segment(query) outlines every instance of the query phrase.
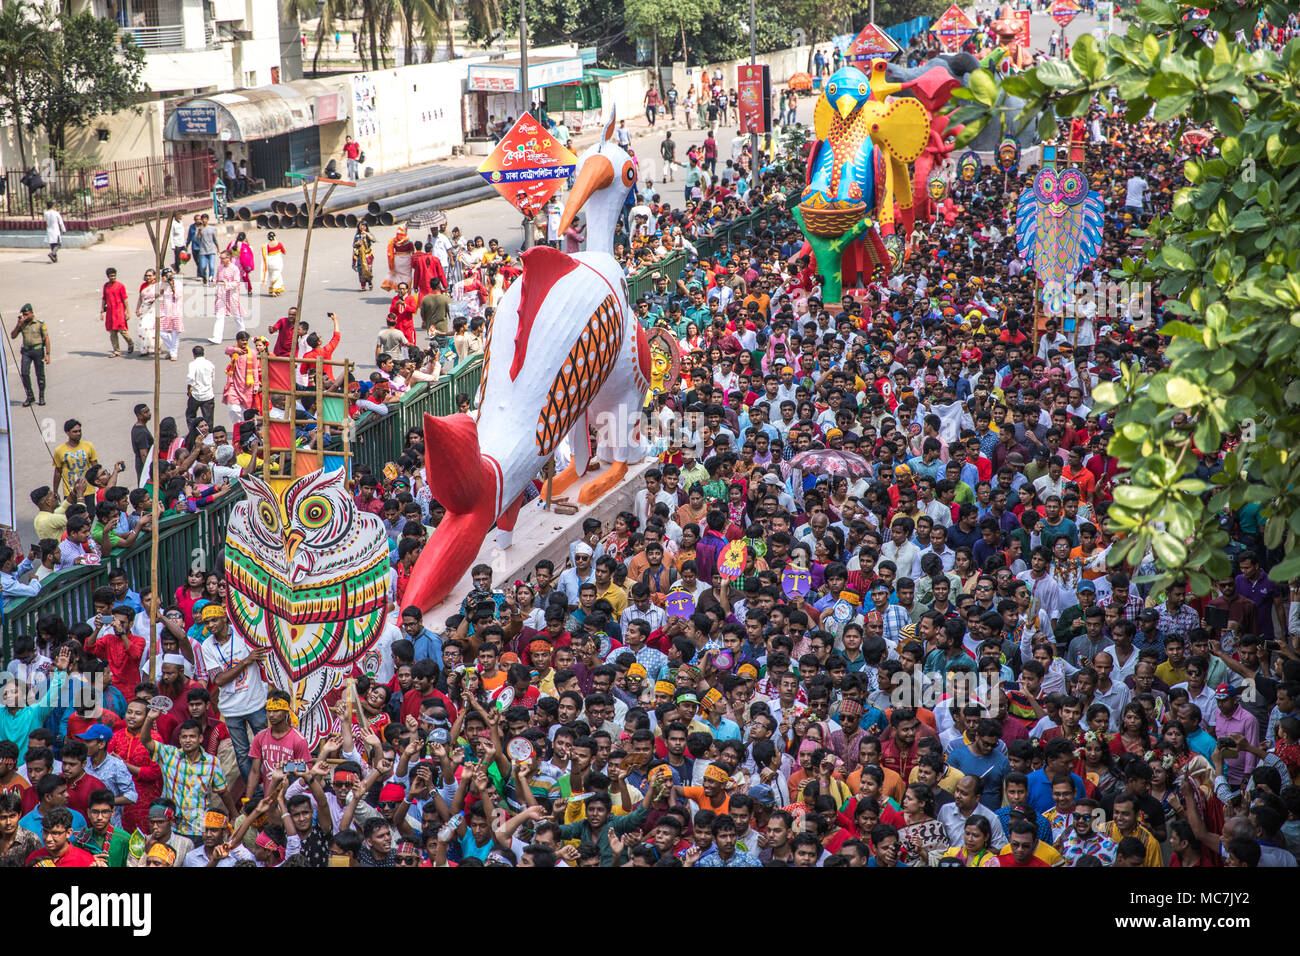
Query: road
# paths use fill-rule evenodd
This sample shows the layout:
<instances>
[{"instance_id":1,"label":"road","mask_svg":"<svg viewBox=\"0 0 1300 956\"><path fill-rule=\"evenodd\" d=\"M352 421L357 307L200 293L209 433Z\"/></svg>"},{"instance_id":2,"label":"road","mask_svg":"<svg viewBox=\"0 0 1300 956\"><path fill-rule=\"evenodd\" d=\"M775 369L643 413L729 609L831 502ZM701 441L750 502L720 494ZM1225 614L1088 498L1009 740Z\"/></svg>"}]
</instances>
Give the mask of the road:
<instances>
[{"instance_id":1,"label":"road","mask_svg":"<svg viewBox=\"0 0 1300 956\"><path fill-rule=\"evenodd\" d=\"M55 265L39 250L0 250L0 309L6 329L8 380L14 451L14 482L18 528L24 539L33 535L29 491L52 480L51 451L64 439L62 424L71 417L83 422L84 437L95 445L101 462L131 461L129 436L135 404L153 402L153 361L138 354L114 359L99 316L99 292L106 268L116 267L133 300L143 273L154 261L144 225L108 232L105 241L85 249L64 249ZM375 335L383 326L390 297L379 291L361 294L350 268L352 229L315 229L304 289L303 313L314 331L330 336L329 311L339 316L343 338L335 357L354 360L363 376L372 370ZM186 368L193 345L202 344L218 370L217 389L224 381L225 356L207 341L212 331L212 293L198 285L192 265L185 266L187 309L179 361L161 361L161 417L175 417L183 430ZM17 341L7 337L22 304L30 302L49 327L54 359L48 368L47 406L20 407L25 394L18 374ZM520 216L502 199L491 199L450 211L450 221L469 236L498 237L507 248L517 248L521 237ZM274 299L258 291L244 302L251 313L248 326L256 335L283 315L298 293L304 230L281 230L278 236L288 250L285 295ZM637 154L652 157L661 174L657 145L665 124L651 133L643 117L628 117ZM680 110L674 137L680 140L679 158L690 144L703 142L703 131L683 129ZM1035 47L1045 46L1051 18L1037 13L1031 23ZM677 208L683 204L682 176L659 188L662 196ZM729 156L734 126L718 130L720 156ZM1073 39L1092 26L1092 19L1081 15L1067 31ZM382 247L376 246L376 286L386 273ZM250 227L247 237L256 250L264 240L264 232ZM813 98L801 101L800 120L810 123ZM394 230L375 229L379 243L386 243ZM228 323L225 344L233 344L233 329ZM226 415L218 400L218 421Z\"/></svg>"}]
</instances>

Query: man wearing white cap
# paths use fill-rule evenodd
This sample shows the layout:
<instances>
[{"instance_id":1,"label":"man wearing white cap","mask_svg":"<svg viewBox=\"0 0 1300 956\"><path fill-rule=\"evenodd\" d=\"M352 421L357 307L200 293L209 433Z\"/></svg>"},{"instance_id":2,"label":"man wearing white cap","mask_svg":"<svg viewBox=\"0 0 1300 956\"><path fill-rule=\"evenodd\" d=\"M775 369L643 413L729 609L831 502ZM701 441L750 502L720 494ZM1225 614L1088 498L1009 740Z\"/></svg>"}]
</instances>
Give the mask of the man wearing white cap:
<instances>
[{"instance_id":1,"label":"man wearing white cap","mask_svg":"<svg viewBox=\"0 0 1300 956\"><path fill-rule=\"evenodd\" d=\"M563 571L557 580L556 588L565 594L568 605L572 608L578 606L579 590L583 583L595 583L595 574L592 547L584 541L579 541L572 548L574 566Z\"/></svg>"}]
</instances>

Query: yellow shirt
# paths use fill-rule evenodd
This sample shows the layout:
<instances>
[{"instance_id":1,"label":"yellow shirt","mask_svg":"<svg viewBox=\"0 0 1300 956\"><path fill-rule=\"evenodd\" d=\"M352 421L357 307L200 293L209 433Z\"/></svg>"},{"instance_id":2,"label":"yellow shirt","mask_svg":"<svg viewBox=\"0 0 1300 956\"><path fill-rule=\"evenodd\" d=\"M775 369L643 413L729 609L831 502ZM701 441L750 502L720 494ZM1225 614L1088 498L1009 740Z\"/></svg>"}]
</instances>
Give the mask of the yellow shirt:
<instances>
[{"instance_id":1,"label":"yellow shirt","mask_svg":"<svg viewBox=\"0 0 1300 956\"><path fill-rule=\"evenodd\" d=\"M954 793L957 785L963 777L963 773L951 767L946 767L945 775L938 782L939 787L949 793ZM909 776L908 784L917 782L917 769L913 768Z\"/></svg>"},{"instance_id":2,"label":"yellow shirt","mask_svg":"<svg viewBox=\"0 0 1300 956\"><path fill-rule=\"evenodd\" d=\"M1064 866L1064 860L1059 852L1047 842L1039 840L1034 852L1034 856L1050 866ZM998 855L1011 854L1011 848L1009 843L1000 848Z\"/></svg>"},{"instance_id":3,"label":"yellow shirt","mask_svg":"<svg viewBox=\"0 0 1300 956\"><path fill-rule=\"evenodd\" d=\"M1159 843L1154 838L1150 831L1140 824L1137 829L1136 836L1144 843L1146 851L1142 867L1162 867L1164 863ZM1123 839L1116 823L1112 821L1108 825L1106 836L1117 844Z\"/></svg>"},{"instance_id":4,"label":"yellow shirt","mask_svg":"<svg viewBox=\"0 0 1300 956\"><path fill-rule=\"evenodd\" d=\"M53 454L53 465L61 470L60 493L67 494L78 481L85 476L91 465L97 464L97 453L92 443L82 440L74 448L65 442L57 446Z\"/></svg>"},{"instance_id":5,"label":"yellow shirt","mask_svg":"<svg viewBox=\"0 0 1300 956\"><path fill-rule=\"evenodd\" d=\"M1167 686L1171 687L1175 685L1186 681L1186 674L1184 668L1175 668L1166 660L1157 666L1156 671L1157 678L1164 682Z\"/></svg>"},{"instance_id":6,"label":"yellow shirt","mask_svg":"<svg viewBox=\"0 0 1300 956\"><path fill-rule=\"evenodd\" d=\"M964 858L962 865L969 868L984 867L998 867L997 855L990 850L986 850L976 855ZM943 853L943 859L958 858L959 854L965 855L964 847L952 847Z\"/></svg>"},{"instance_id":7,"label":"yellow shirt","mask_svg":"<svg viewBox=\"0 0 1300 956\"><path fill-rule=\"evenodd\" d=\"M65 513L70 503L65 501L56 507L53 512L38 512L34 519L34 525L38 541L47 539L60 540L66 529L66 520Z\"/></svg>"},{"instance_id":8,"label":"yellow shirt","mask_svg":"<svg viewBox=\"0 0 1300 956\"><path fill-rule=\"evenodd\" d=\"M608 600L613 610L612 620L617 622L628 605L628 597L626 592L611 581L606 590L597 595L597 600L602 599Z\"/></svg>"}]
</instances>

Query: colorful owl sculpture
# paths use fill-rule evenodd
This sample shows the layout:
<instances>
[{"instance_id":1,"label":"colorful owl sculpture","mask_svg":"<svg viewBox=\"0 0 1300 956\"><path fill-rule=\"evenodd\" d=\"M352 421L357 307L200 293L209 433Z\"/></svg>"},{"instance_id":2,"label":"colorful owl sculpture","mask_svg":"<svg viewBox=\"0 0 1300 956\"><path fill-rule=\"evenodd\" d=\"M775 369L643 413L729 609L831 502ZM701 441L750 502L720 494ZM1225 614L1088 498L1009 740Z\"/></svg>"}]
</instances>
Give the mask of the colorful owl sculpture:
<instances>
[{"instance_id":1,"label":"colorful owl sculpture","mask_svg":"<svg viewBox=\"0 0 1300 956\"><path fill-rule=\"evenodd\" d=\"M313 472L289 483L275 482L282 492L253 476L241 478L247 498L234 507L227 530L225 557L229 618L236 631L250 646L269 651L262 667L268 683L288 693L302 734L312 746L329 733L330 715L324 700L358 665L363 672L377 670L378 660L368 667L364 658L385 625L390 564L386 533L381 518L357 508L347 488L344 469Z\"/></svg>"},{"instance_id":2,"label":"colorful owl sculpture","mask_svg":"<svg viewBox=\"0 0 1300 956\"><path fill-rule=\"evenodd\" d=\"M1075 167L1049 168L1041 170L1034 179L1033 186L1022 195L1017 208L1016 227L1017 248L1021 257L1032 263L1038 280L1043 286L1043 300L1051 313L1060 311L1066 287L1098 253L1102 239L1104 206L1099 193L1089 190L1088 181L1082 170Z\"/></svg>"}]
</instances>

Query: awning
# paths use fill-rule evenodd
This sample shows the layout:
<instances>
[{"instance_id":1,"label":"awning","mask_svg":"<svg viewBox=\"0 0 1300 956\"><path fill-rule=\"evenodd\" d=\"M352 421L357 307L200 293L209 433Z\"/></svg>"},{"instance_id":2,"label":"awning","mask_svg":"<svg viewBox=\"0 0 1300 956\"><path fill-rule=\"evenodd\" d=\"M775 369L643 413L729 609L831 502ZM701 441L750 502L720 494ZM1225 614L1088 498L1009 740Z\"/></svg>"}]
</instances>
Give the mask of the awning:
<instances>
[{"instance_id":1,"label":"awning","mask_svg":"<svg viewBox=\"0 0 1300 956\"><path fill-rule=\"evenodd\" d=\"M482 64L469 65L467 87L471 91L498 93L517 92L522 89L519 58L513 58ZM581 56L567 57L548 57L529 60L528 83L530 89L538 89L581 80L583 72L583 64Z\"/></svg>"},{"instance_id":2,"label":"awning","mask_svg":"<svg viewBox=\"0 0 1300 956\"><path fill-rule=\"evenodd\" d=\"M164 138L168 141L206 141L249 142L347 119L347 101L343 94L321 82L310 80L297 80L289 83L207 95L182 101L167 117Z\"/></svg>"}]
</instances>

